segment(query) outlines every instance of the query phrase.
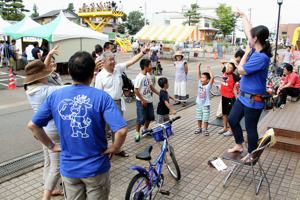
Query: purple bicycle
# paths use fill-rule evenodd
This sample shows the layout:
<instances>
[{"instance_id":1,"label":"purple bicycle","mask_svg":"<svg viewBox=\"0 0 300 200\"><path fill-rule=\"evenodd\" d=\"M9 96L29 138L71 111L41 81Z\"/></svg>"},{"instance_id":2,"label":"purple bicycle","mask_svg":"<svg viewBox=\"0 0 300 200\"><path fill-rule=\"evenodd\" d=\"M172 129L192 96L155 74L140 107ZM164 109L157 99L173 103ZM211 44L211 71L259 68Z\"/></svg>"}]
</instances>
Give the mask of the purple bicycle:
<instances>
[{"instance_id":1,"label":"purple bicycle","mask_svg":"<svg viewBox=\"0 0 300 200\"><path fill-rule=\"evenodd\" d=\"M144 134L152 135L156 142L163 142L162 145L161 150L153 164L151 161L151 152L153 147L151 146L146 147L143 152L137 154L136 157L137 159L147 161L149 162L149 167L145 168L140 166L134 166L130 169L135 170L139 173L133 177L128 186L125 199L128 200L151 200L153 195L155 197L158 192L164 195L170 195L169 191L161 190L164 182L164 177L162 171L164 163L166 164L168 170L173 178L177 181L179 181L181 177L181 173L177 162L175 156L174 150L172 146L168 143L168 139L173 133L171 127L172 127L172 123L180 118L180 115L162 124L160 124L153 128L143 133Z\"/></svg>"}]
</instances>

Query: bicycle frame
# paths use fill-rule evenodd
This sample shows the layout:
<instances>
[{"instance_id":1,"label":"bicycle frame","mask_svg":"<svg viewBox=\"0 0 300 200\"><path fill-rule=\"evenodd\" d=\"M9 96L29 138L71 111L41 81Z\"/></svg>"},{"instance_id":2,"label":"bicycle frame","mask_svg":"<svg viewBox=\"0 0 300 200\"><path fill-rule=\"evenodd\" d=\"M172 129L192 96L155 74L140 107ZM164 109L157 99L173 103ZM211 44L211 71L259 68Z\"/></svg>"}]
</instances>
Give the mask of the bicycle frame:
<instances>
[{"instance_id":1,"label":"bicycle frame","mask_svg":"<svg viewBox=\"0 0 300 200\"><path fill-rule=\"evenodd\" d=\"M163 164L166 154L168 150L168 139L166 136L165 138L162 145L160 153L157 157L153 164L150 160L149 162L149 170L146 170L144 167L136 166L131 167L132 170L135 170L139 172L137 173L141 173L145 175L149 178L149 182L147 194L148 194L154 190L156 185L157 185L157 181L158 181L162 173L163 168ZM163 128L163 133L165 136L166 132L166 131L164 127Z\"/></svg>"},{"instance_id":2,"label":"bicycle frame","mask_svg":"<svg viewBox=\"0 0 300 200\"><path fill-rule=\"evenodd\" d=\"M162 172L163 164L166 153L168 149L168 142L166 137L164 141L163 140L163 145L162 145L160 154L158 156L153 164L149 161L150 167L149 171L153 170L158 174L156 175L160 175Z\"/></svg>"},{"instance_id":3,"label":"bicycle frame","mask_svg":"<svg viewBox=\"0 0 300 200\"><path fill-rule=\"evenodd\" d=\"M144 136L148 133L153 134L154 139L158 142L162 142L159 155L158 155L153 163L152 163L147 154L147 157L141 156L136 158L143 160L148 160L149 166L150 167L146 168L141 166L134 166L130 169L139 172L131 181L127 190L126 195L126 199L132 198L131 194L137 195L133 197L144 198L151 197L153 192L157 186L157 190L155 193L159 192L166 195L169 193L162 190L161 189L163 186L164 181L164 177L162 173L163 167L165 160L168 151L170 151L170 158L175 165L176 169L179 174L176 180L180 180L180 173L179 168L174 156L173 148L169 145L168 141L168 137L172 136L171 127L172 123L181 118L178 116L168 121L158 125L148 131L144 132ZM169 164L167 162L169 173L175 178L169 168ZM151 149L147 149L148 153L151 153ZM162 130L158 129L157 131L158 126L162 128ZM139 178L142 178L142 180L138 182Z\"/></svg>"}]
</instances>

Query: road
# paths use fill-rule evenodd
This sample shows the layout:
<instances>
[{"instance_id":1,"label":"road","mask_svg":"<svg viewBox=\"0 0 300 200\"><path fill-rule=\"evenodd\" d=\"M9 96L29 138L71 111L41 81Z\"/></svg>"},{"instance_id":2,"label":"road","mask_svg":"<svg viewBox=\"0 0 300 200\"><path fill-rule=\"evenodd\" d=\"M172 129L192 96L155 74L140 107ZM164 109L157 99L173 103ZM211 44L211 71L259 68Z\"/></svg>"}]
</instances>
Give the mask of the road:
<instances>
[{"instance_id":1,"label":"road","mask_svg":"<svg viewBox=\"0 0 300 200\"><path fill-rule=\"evenodd\" d=\"M0 134L0 163L16 158L41 149L41 145L36 141L33 138L26 127L27 122L28 122L33 114L33 112L28 102L24 91L21 86L14 90L7 90L6 87L0 87L0 127L1 125ZM220 68L219 60L214 60L211 58L202 58L195 62L189 62L188 89L188 93L191 97L195 96L197 89L197 70L196 66L200 61L203 65L203 70L205 70L205 66L210 65L212 69L220 74ZM169 79L170 88L168 93L173 94L174 76L174 68L171 60L162 60L163 75ZM134 119L136 115L135 101L127 105L127 109L125 115L126 120ZM138 63L127 69L127 74L132 80L140 72ZM129 59L131 55L129 54L119 54L117 57L117 63L123 62ZM0 75L0 83L5 83L5 74ZM156 106L159 98L155 95L154 100L154 105ZM64 76L63 80L70 80L70 76ZM23 71L17 73L25 75ZM159 89L159 88L156 84L156 88ZM17 78L20 79L22 75Z\"/></svg>"}]
</instances>

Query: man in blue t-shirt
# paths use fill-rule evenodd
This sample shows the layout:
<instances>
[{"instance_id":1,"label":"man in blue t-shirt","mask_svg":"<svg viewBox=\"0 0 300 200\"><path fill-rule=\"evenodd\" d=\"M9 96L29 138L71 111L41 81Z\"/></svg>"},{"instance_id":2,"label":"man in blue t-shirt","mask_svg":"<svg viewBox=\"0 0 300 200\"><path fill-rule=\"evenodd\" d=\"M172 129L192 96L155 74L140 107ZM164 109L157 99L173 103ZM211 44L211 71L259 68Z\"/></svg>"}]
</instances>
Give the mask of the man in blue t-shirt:
<instances>
[{"instance_id":1,"label":"man in blue t-shirt","mask_svg":"<svg viewBox=\"0 0 300 200\"><path fill-rule=\"evenodd\" d=\"M110 188L109 170L111 166L110 161L111 155L119 151L125 140L127 132L127 125L116 105L111 97L104 91L89 87L94 74L95 63L91 55L86 52L77 52L70 58L68 68L73 81L73 85L62 88L52 93L45 101L29 123L28 127L32 132L35 138L39 140L52 151L61 151L61 174L63 179L66 199L108 199ZM58 144L54 144L45 133L42 127L46 126L51 119L53 119L58 130L61 142L61 148ZM106 122L109 125L115 134L115 143L108 147L105 131Z\"/></svg>"}]
</instances>

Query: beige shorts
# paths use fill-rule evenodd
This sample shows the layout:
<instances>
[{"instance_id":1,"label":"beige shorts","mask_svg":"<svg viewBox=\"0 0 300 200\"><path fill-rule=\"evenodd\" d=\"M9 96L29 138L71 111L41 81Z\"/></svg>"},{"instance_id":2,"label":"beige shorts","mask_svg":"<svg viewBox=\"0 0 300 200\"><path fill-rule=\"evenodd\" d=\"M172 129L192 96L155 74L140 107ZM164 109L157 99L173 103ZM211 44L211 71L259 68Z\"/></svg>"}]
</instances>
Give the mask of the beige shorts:
<instances>
[{"instance_id":1,"label":"beige shorts","mask_svg":"<svg viewBox=\"0 0 300 200\"><path fill-rule=\"evenodd\" d=\"M72 178L62 177L63 181L63 185L65 197L66 200L75 200L73 199L80 200L107 200L109 199L110 187L110 181L109 172L103 174L101 174L94 177L82 178Z\"/></svg>"}]
</instances>

